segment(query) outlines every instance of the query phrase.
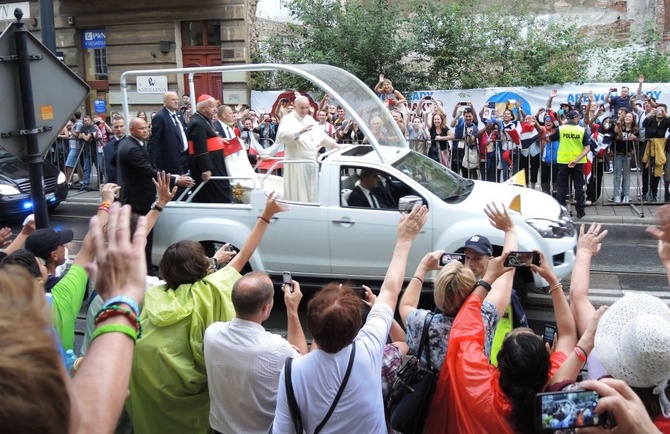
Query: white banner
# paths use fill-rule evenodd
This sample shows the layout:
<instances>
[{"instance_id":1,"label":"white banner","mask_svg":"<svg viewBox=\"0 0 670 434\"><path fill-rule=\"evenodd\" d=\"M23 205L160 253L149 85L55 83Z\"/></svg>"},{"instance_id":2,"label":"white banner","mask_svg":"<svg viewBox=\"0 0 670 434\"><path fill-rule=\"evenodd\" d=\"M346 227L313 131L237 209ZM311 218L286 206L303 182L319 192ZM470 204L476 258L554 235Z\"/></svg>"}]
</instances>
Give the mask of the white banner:
<instances>
[{"instance_id":1,"label":"white banner","mask_svg":"<svg viewBox=\"0 0 670 434\"><path fill-rule=\"evenodd\" d=\"M507 100L517 100L522 102L522 108L526 113L535 114L538 109L546 107L547 101L553 87L546 86L529 88L523 87L506 87L460 90L432 90L418 91L411 94L404 94L410 103L410 109L414 109L419 102L428 103L423 98L430 96L442 103L450 120L454 105L460 102L472 102L477 112L490 103L495 103L496 109L501 112ZM574 105L582 92L593 91L596 105L605 104L605 98L610 88L616 88L618 92L613 92L611 96L619 95L622 86L628 86L632 95L637 91L638 83L621 84L613 83L586 83L582 84L567 84L557 88L557 96L553 99L552 109L558 110L561 103L566 101ZM251 91L251 107L260 114L269 111L282 91ZM660 103L670 104L670 84L664 83L643 83L642 92L654 98ZM336 101L330 103L337 105ZM588 100L584 99L583 104Z\"/></svg>"}]
</instances>

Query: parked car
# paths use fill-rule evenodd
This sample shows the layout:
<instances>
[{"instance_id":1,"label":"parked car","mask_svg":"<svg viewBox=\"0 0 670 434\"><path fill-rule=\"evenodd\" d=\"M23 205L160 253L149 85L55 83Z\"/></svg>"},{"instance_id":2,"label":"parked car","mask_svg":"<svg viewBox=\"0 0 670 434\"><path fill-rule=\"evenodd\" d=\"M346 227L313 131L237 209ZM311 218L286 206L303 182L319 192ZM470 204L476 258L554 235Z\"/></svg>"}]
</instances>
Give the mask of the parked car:
<instances>
[{"instance_id":1,"label":"parked car","mask_svg":"<svg viewBox=\"0 0 670 434\"><path fill-rule=\"evenodd\" d=\"M31 198L31 190L28 166L0 146L0 219L7 220L14 218L20 218L32 212L33 206ZM43 161L44 189L47 205L50 210L54 209L67 198L68 190L64 174L49 162Z\"/></svg>"}]
</instances>

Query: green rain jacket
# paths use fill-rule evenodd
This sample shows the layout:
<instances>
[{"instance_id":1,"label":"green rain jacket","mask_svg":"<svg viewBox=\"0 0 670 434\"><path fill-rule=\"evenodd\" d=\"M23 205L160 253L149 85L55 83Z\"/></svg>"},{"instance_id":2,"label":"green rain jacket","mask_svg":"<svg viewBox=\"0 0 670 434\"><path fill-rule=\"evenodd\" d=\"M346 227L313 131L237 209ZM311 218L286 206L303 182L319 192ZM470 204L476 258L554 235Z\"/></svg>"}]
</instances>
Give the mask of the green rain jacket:
<instances>
[{"instance_id":1,"label":"green rain jacket","mask_svg":"<svg viewBox=\"0 0 670 434\"><path fill-rule=\"evenodd\" d=\"M166 290L164 285L153 286L147 290L141 317L143 333L135 348L130 383L130 395L125 405L137 434L200 433L209 433L209 398L203 348L203 339L206 328L214 322L231 320L235 315L231 299L232 286L241 276L233 267L226 267L192 284L182 284L175 290Z\"/></svg>"}]
</instances>

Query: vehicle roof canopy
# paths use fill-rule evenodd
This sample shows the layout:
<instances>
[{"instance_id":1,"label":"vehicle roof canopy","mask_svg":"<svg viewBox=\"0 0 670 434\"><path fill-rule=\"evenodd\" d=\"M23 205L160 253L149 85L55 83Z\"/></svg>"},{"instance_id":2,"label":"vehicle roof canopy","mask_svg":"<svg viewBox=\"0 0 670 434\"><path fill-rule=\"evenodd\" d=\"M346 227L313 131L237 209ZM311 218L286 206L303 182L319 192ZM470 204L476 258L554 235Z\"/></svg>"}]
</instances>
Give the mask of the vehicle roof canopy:
<instances>
[{"instance_id":1,"label":"vehicle roof canopy","mask_svg":"<svg viewBox=\"0 0 670 434\"><path fill-rule=\"evenodd\" d=\"M168 69L136 70L124 72L121 76L120 81L124 116L129 120L128 89L127 78L146 75L165 74L189 74L190 94L194 97L193 75L204 73L245 72L262 72L283 71L292 73L308 80L340 103L347 113L359 126L382 161L386 161L385 155L389 154L381 151L382 147L404 148L408 147L403 135L387 109L369 87L352 74L340 68L323 64L301 64L297 65L279 64L241 64L209 67L178 68ZM377 117L381 123L380 129L373 131L371 124Z\"/></svg>"}]
</instances>

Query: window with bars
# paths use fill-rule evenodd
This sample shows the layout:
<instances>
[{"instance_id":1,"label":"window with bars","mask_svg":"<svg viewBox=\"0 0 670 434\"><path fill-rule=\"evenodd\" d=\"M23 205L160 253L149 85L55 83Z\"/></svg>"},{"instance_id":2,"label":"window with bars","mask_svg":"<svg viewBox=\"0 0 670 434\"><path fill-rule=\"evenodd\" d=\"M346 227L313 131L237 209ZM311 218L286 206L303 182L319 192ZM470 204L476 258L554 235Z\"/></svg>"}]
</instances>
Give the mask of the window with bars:
<instances>
[{"instance_id":1,"label":"window with bars","mask_svg":"<svg viewBox=\"0 0 670 434\"><path fill-rule=\"evenodd\" d=\"M95 79L98 80L106 80L108 76L108 71L106 55L106 48L101 48L99 49L94 49L94 57Z\"/></svg>"}]
</instances>

